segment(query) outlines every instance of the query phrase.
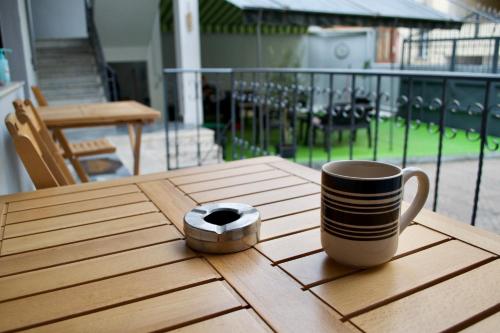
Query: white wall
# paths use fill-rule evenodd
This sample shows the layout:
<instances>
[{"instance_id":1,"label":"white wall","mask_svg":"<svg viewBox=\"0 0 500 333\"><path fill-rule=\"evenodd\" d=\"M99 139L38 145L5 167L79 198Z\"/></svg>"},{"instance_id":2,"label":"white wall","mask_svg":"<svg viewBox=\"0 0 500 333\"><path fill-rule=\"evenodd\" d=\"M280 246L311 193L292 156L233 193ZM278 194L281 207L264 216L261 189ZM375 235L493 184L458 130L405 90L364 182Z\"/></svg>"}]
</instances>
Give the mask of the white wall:
<instances>
[{"instance_id":1,"label":"white wall","mask_svg":"<svg viewBox=\"0 0 500 333\"><path fill-rule=\"evenodd\" d=\"M151 107L157 110L164 111L163 80L162 69L163 71L162 58L161 31L160 26L160 17L159 13L155 17L152 29L151 40L147 49L147 60L148 82L151 103Z\"/></svg>"},{"instance_id":2,"label":"white wall","mask_svg":"<svg viewBox=\"0 0 500 333\"><path fill-rule=\"evenodd\" d=\"M36 75L31 62L32 55L29 42L29 34L28 23L25 4L25 0L0 0L0 22L2 30L2 39L5 47L14 50L7 55L10 66L12 80L24 82L24 85L20 85L15 89L8 92L4 88L0 98L0 194L31 190L32 184L17 155L3 120L8 113L13 111L12 101L17 98L24 98L31 95L30 86L36 84Z\"/></svg>"},{"instance_id":3,"label":"white wall","mask_svg":"<svg viewBox=\"0 0 500 333\"><path fill-rule=\"evenodd\" d=\"M85 13L85 0L30 0L31 4L35 35L36 39L67 38L83 38L87 37L87 27Z\"/></svg>"}]
</instances>

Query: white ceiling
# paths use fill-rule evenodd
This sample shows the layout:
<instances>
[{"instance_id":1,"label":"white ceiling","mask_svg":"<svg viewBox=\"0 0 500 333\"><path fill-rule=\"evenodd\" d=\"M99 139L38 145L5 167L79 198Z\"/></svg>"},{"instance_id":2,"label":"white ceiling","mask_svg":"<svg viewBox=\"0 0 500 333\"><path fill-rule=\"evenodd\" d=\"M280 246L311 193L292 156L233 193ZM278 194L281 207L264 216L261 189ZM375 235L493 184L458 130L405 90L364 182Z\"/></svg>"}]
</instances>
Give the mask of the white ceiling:
<instances>
[{"instance_id":1,"label":"white ceiling","mask_svg":"<svg viewBox=\"0 0 500 333\"><path fill-rule=\"evenodd\" d=\"M144 46L149 44L151 37L153 24L155 15L159 12L159 0L95 0L95 19L101 43L104 47L121 47Z\"/></svg>"}]
</instances>

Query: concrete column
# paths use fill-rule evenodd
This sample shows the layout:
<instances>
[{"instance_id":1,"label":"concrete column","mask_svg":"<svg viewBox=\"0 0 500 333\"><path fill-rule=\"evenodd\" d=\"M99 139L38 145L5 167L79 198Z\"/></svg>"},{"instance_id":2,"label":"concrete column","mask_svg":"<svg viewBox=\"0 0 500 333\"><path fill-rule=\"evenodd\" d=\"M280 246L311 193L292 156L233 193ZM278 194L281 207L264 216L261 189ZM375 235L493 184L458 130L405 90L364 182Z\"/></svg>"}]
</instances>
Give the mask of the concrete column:
<instances>
[{"instance_id":1,"label":"concrete column","mask_svg":"<svg viewBox=\"0 0 500 333\"><path fill-rule=\"evenodd\" d=\"M198 0L173 0L174 28L174 33L176 57L176 67L181 68L201 68L200 43ZM201 75L190 73L178 74L177 80L179 108L185 124L197 124L201 125L203 123L202 98Z\"/></svg>"}]
</instances>

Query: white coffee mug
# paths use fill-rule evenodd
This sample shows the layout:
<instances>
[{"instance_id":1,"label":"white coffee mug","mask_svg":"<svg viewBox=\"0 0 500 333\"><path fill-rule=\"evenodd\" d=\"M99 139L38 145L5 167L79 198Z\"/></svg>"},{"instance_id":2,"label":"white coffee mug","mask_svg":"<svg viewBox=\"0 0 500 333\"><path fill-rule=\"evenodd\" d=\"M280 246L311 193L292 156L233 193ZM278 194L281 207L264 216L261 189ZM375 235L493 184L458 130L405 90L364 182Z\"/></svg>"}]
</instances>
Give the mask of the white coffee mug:
<instances>
[{"instance_id":1,"label":"white coffee mug","mask_svg":"<svg viewBox=\"0 0 500 333\"><path fill-rule=\"evenodd\" d=\"M323 248L330 257L340 263L357 267L368 267L378 265L389 261L397 251L399 234L411 223L423 206L427 198L429 190L429 180L427 176L421 169L410 167L402 169L394 165L379 162L367 161L334 161L322 166L321 219L321 240ZM404 184L412 177L416 177L418 181L418 189L415 198L407 210L401 216L401 205Z\"/></svg>"}]
</instances>

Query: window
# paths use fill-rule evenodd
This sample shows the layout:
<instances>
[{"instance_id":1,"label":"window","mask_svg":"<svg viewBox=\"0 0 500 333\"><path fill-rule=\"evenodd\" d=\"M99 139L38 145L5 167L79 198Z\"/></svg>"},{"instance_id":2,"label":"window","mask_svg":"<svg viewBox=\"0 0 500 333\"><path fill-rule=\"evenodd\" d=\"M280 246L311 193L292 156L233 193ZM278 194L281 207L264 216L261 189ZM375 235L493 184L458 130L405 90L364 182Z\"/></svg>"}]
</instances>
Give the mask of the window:
<instances>
[{"instance_id":1,"label":"window","mask_svg":"<svg viewBox=\"0 0 500 333\"><path fill-rule=\"evenodd\" d=\"M395 50L397 46L398 33L395 28L378 28L377 31L376 57L376 62L385 63L391 63L396 62L396 54Z\"/></svg>"},{"instance_id":2,"label":"window","mask_svg":"<svg viewBox=\"0 0 500 333\"><path fill-rule=\"evenodd\" d=\"M422 59L426 59L428 54L428 31L424 30L421 29L418 34L419 38L418 47L418 57Z\"/></svg>"}]
</instances>

